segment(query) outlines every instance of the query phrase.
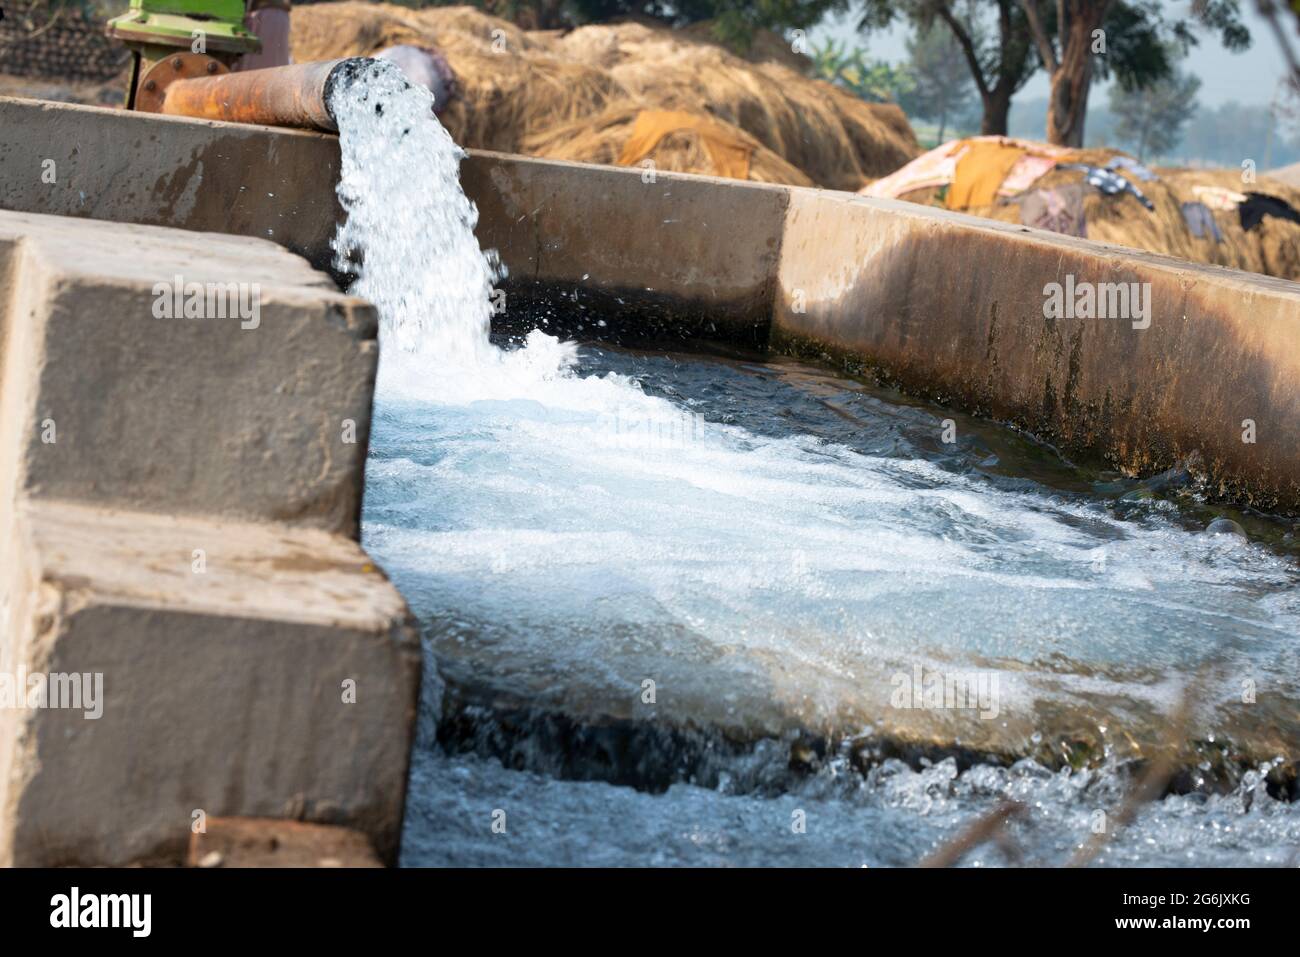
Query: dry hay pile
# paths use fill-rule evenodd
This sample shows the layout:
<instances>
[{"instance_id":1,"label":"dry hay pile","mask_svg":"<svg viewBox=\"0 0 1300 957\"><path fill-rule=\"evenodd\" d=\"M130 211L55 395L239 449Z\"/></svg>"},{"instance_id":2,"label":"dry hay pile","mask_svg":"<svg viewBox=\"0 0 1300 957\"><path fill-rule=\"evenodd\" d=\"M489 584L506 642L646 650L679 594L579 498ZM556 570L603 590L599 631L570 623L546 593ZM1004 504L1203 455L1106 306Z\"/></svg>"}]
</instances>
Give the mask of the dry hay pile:
<instances>
[{"instance_id":1,"label":"dry hay pile","mask_svg":"<svg viewBox=\"0 0 1300 957\"><path fill-rule=\"evenodd\" d=\"M1296 163L1283 167L1274 169L1267 171L1264 175L1270 178L1294 187L1300 188L1300 163Z\"/></svg>"},{"instance_id":2,"label":"dry hay pile","mask_svg":"<svg viewBox=\"0 0 1300 957\"><path fill-rule=\"evenodd\" d=\"M415 10L388 4L349 2L299 6L292 9L291 51L295 62L369 55L394 44L408 44L433 47L444 53L456 75L462 93L440 118L460 145L475 148L519 152L525 137L542 129L603 111L609 103L626 95L619 85L605 72L577 62L567 62L547 54L546 35L534 36L503 20L492 18L471 7L439 7Z\"/></svg>"},{"instance_id":3,"label":"dry hay pile","mask_svg":"<svg viewBox=\"0 0 1300 957\"><path fill-rule=\"evenodd\" d=\"M698 36L632 23L583 26L554 41L553 48L568 58L607 70L638 102L662 109L702 110L741 129L801 171L816 185L850 191L905 164L919 152L914 136L900 128L897 108L881 110L831 85L805 77L791 67L770 59L751 63Z\"/></svg>"},{"instance_id":4,"label":"dry hay pile","mask_svg":"<svg viewBox=\"0 0 1300 957\"><path fill-rule=\"evenodd\" d=\"M1266 217L1249 232L1243 231L1236 211L1214 213L1225 242L1216 246L1211 239L1195 239L1186 234L1194 252L1202 254L1190 256L1183 252L1151 246L1153 250L1206 262L1216 262L1237 268L1293 280L1300 280L1300 225L1273 217ZM1160 169L1158 173L1181 203L1197 200L1192 188L1197 185L1216 186L1239 192L1255 192L1275 196L1286 201L1295 209L1300 210L1300 187L1262 175L1254 184L1242 184L1240 170L1226 169L1216 170ZM1233 255L1225 255L1224 247L1232 247ZM1117 239L1113 241L1133 245L1128 240Z\"/></svg>"},{"instance_id":5,"label":"dry hay pile","mask_svg":"<svg viewBox=\"0 0 1300 957\"><path fill-rule=\"evenodd\" d=\"M1090 187L1084 204L1088 239L1171 256L1190 261L1217 265L1300 281L1300 225L1268 216L1249 232L1242 229L1237 211L1211 210L1224 241L1216 243L1212 237L1195 238L1182 215L1181 203L1198 201L1193 186L1216 186L1237 192L1257 192L1277 196L1300 210L1300 189L1262 175L1255 184L1242 184L1240 170L1208 170L1157 168L1157 181L1143 182L1119 169L1156 207L1150 212L1132 195L1107 196ZM1010 197L993 206L970 208L968 214L1009 222L1021 222L1018 199ZM1084 174L1077 170L1055 169L1036 181L1030 191L1080 182ZM1112 149L1087 149L1072 154L1066 161L1105 166L1115 155L1127 155ZM927 189L904 194L901 199L942 207L939 190Z\"/></svg>"},{"instance_id":6,"label":"dry hay pile","mask_svg":"<svg viewBox=\"0 0 1300 957\"><path fill-rule=\"evenodd\" d=\"M735 56L711 42L705 30L679 31L637 23L583 27L570 32L529 32L470 7L436 7L416 10L385 4L349 2L295 6L292 16L292 52L296 62L369 54L399 42L436 47L448 58L463 93L441 119L461 145L588 162L613 163L638 111L677 110L708 115L755 144L748 171L751 180L852 189L907 162L920 151L906 119L897 108L868 104L828 84L807 78L797 71L798 55L766 37L751 49L752 61ZM658 169L714 173L695 132L682 131L667 136L650 156Z\"/></svg>"},{"instance_id":7,"label":"dry hay pile","mask_svg":"<svg viewBox=\"0 0 1300 957\"><path fill-rule=\"evenodd\" d=\"M636 105L621 105L596 116L548 128L523 140L523 153L555 159L617 166L620 153L629 137L640 110ZM667 134L646 157L657 171L686 172L695 173L712 171L712 163L700 136L696 131L684 129ZM733 132L752 146L747 179L756 182L808 186L814 185L804 173L742 131L732 128Z\"/></svg>"}]
</instances>

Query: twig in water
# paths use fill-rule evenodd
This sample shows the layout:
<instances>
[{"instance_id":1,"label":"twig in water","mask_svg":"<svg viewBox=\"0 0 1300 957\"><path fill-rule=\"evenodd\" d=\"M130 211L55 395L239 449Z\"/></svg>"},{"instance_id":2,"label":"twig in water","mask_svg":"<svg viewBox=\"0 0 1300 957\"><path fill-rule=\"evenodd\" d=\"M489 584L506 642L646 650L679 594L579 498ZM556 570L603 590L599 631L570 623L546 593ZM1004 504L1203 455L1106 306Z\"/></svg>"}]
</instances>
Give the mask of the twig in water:
<instances>
[{"instance_id":1,"label":"twig in water","mask_svg":"<svg viewBox=\"0 0 1300 957\"><path fill-rule=\"evenodd\" d=\"M1025 812L1025 806L1017 801L1005 800L925 858L917 866L921 868L947 868L954 864L975 847L993 838L998 839L1001 847L1004 836L1003 826L1010 817ZM1018 857L1018 848L1014 855L1008 855Z\"/></svg>"},{"instance_id":2,"label":"twig in water","mask_svg":"<svg viewBox=\"0 0 1300 957\"><path fill-rule=\"evenodd\" d=\"M1192 691L1200 686L1206 673L1204 668L1184 689L1166 728L1166 739L1164 745L1153 758L1135 785L1129 792L1102 832L1093 834L1069 862L1070 867L1084 867L1101 852L1113 834L1130 824L1135 818L1141 806L1160 797L1164 792L1176 768L1175 755L1182 743L1187 740L1187 729L1190 718Z\"/></svg>"}]
</instances>

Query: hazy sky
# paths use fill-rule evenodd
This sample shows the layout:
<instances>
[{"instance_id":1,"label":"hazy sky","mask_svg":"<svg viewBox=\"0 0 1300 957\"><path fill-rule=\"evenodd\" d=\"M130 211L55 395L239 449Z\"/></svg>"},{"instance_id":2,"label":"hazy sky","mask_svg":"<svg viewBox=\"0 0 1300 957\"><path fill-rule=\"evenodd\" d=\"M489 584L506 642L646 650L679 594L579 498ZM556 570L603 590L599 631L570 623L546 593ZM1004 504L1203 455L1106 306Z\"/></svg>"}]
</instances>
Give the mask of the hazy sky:
<instances>
[{"instance_id":1,"label":"hazy sky","mask_svg":"<svg viewBox=\"0 0 1300 957\"><path fill-rule=\"evenodd\" d=\"M1285 75L1284 61L1276 39L1266 20L1259 16L1253 0L1242 0L1243 19L1253 35L1249 50L1234 54L1224 49L1216 35L1200 30L1201 42L1182 64L1183 68L1197 75L1203 82L1197 100L1207 107L1234 100L1244 104L1266 104L1272 101L1279 79ZM828 21L811 32L813 41L819 43L828 35L867 48L871 57L895 62L907 59L904 44L908 31L905 26L896 26L889 31L862 36L855 33L850 19ZM1048 84L1045 73L1040 70L1018 96L1030 99L1047 96ZM1173 0L1162 5L1171 20L1185 15L1190 4L1184 0ZM1294 17L1283 13L1291 32L1293 49L1300 49L1300 36L1296 36Z\"/></svg>"}]
</instances>

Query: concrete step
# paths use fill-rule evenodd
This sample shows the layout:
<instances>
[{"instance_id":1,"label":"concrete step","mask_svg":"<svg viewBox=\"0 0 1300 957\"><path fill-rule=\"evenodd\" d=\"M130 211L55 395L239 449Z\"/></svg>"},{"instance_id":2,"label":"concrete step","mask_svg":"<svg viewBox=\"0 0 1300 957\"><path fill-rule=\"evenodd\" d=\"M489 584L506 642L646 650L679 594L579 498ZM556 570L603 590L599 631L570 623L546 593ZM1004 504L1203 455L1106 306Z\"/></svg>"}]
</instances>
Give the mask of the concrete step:
<instances>
[{"instance_id":1,"label":"concrete step","mask_svg":"<svg viewBox=\"0 0 1300 957\"><path fill-rule=\"evenodd\" d=\"M190 867L354 867L371 868L381 866L365 835L350 829L271 819L209 819L206 829L193 835L186 862Z\"/></svg>"},{"instance_id":2,"label":"concrete step","mask_svg":"<svg viewBox=\"0 0 1300 957\"><path fill-rule=\"evenodd\" d=\"M420 647L404 600L355 542L377 354L375 312L295 256L264 240L0 212L0 705L0 865L118 865L141 861L181 863L195 825L212 817L273 818L354 827L388 863L396 859L420 675ZM205 293L193 316L165 314L191 287L248 296L247 317L214 314Z\"/></svg>"},{"instance_id":3,"label":"concrete step","mask_svg":"<svg viewBox=\"0 0 1300 957\"><path fill-rule=\"evenodd\" d=\"M9 261L11 301L4 342L4 418L0 423L0 477L8 467L22 494L309 525L356 536L377 350L377 320L372 306L338 292L328 278L270 241L0 211L0 262ZM184 316L192 302L203 316Z\"/></svg>"}]
</instances>

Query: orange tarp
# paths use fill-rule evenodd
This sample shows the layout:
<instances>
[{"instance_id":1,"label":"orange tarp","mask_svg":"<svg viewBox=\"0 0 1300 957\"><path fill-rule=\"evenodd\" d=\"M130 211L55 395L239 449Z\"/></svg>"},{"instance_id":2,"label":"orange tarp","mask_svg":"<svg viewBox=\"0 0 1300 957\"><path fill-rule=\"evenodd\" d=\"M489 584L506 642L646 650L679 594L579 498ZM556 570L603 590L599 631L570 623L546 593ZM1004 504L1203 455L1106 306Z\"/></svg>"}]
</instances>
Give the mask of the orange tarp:
<instances>
[{"instance_id":1,"label":"orange tarp","mask_svg":"<svg viewBox=\"0 0 1300 957\"><path fill-rule=\"evenodd\" d=\"M974 141L957 162L953 182L947 193L946 202L947 209L962 210L975 206L989 206L995 202L998 190L1025 151L1017 145L994 141Z\"/></svg>"},{"instance_id":2,"label":"orange tarp","mask_svg":"<svg viewBox=\"0 0 1300 957\"><path fill-rule=\"evenodd\" d=\"M702 147L708 155L716 175L743 180L748 179L753 145L732 131L704 116L682 111L645 110L638 114L628 139L624 145L618 159L618 165L634 166L654 150L666 135L688 129L697 133Z\"/></svg>"},{"instance_id":3,"label":"orange tarp","mask_svg":"<svg viewBox=\"0 0 1300 957\"><path fill-rule=\"evenodd\" d=\"M957 176L957 166L974 150L986 150L996 147L1020 150L1021 154L1009 167L996 189L997 195L1008 196L1023 192L1070 154L1070 150L1032 141L998 136L982 136L949 141L924 154L888 176L870 183L858 192L863 195L887 198L897 198L909 192L952 185ZM1003 163L999 162L990 175L994 178ZM977 180L971 179L967 187L968 193ZM983 194L988 187L982 185L978 191ZM972 201L967 197L961 201L967 205ZM951 208L967 208L962 204Z\"/></svg>"}]
</instances>

